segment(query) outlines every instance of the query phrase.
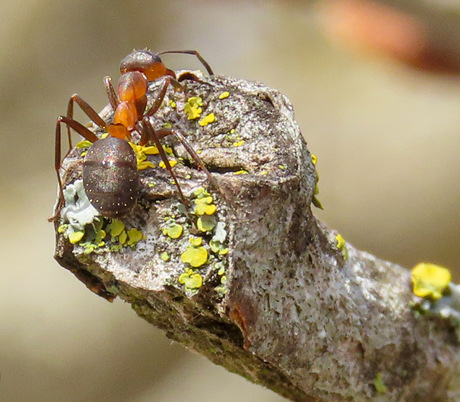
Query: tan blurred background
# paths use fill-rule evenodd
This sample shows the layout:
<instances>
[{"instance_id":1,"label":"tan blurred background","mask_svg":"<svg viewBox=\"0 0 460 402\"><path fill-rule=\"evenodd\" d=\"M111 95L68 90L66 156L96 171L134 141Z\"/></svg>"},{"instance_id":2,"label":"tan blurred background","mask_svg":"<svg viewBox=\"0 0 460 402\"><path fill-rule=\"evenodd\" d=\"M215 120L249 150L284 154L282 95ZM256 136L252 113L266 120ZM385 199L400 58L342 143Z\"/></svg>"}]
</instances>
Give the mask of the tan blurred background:
<instances>
[{"instance_id":1,"label":"tan blurred background","mask_svg":"<svg viewBox=\"0 0 460 402\"><path fill-rule=\"evenodd\" d=\"M266 82L289 96L311 151L317 155L320 175L320 198L326 210L316 214L356 246L409 268L420 260L444 264L453 270L456 281L460 280L459 214L460 198L458 159L460 152L460 78L438 76L414 71L395 62L350 51L330 40L318 26L318 7L313 2L135 1L5 0L0 3L0 88L2 145L0 151L0 401L218 401L283 401L281 397L235 376L167 340L163 334L138 318L129 306L118 300L112 305L94 295L53 260L54 236L52 227L46 220L52 209L57 185L53 169L55 120L59 114L65 114L68 97L76 91L98 110L107 102L102 81L106 73L118 78L118 62L134 48L149 47L153 50L198 49L218 73ZM200 67L192 57L168 55L164 59L170 68Z\"/></svg>"}]
</instances>

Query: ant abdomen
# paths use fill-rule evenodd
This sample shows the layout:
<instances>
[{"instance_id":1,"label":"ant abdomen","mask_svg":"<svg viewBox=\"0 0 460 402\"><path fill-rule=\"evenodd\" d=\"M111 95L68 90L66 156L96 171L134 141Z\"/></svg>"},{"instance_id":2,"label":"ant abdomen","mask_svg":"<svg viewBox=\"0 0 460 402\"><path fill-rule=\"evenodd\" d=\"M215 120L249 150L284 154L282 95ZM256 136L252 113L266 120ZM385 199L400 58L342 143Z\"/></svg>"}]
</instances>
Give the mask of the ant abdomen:
<instances>
[{"instance_id":1,"label":"ant abdomen","mask_svg":"<svg viewBox=\"0 0 460 402\"><path fill-rule=\"evenodd\" d=\"M137 164L136 158L132 147L124 140L109 136L96 142L89 148L83 163L83 180L85 191L92 205L104 216L112 218L124 216L129 213L136 203L139 188Z\"/></svg>"}]
</instances>

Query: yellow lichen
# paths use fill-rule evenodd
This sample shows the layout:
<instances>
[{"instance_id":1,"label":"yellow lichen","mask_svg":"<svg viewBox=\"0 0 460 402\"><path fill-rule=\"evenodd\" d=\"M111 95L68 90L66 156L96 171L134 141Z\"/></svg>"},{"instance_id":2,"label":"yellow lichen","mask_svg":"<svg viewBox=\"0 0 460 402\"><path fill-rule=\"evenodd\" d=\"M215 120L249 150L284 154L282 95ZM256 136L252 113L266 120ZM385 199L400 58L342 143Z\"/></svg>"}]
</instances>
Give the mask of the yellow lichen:
<instances>
[{"instance_id":1,"label":"yellow lichen","mask_svg":"<svg viewBox=\"0 0 460 402\"><path fill-rule=\"evenodd\" d=\"M198 197L199 198L210 196L210 193L206 191L207 190L203 187L199 187L198 189L194 191L194 195Z\"/></svg>"},{"instance_id":2,"label":"yellow lichen","mask_svg":"<svg viewBox=\"0 0 460 402\"><path fill-rule=\"evenodd\" d=\"M213 253L217 254L224 255L228 253L229 249L226 245L219 241L213 240L211 240L209 244L211 249Z\"/></svg>"},{"instance_id":3,"label":"yellow lichen","mask_svg":"<svg viewBox=\"0 0 460 402\"><path fill-rule=\"evenodd\" d=\"M173 239L177 239L178 238L182 235L183 231L183 226L179 224L173 223L163 230L163 234L168 236Z\"/></svg>"},{"instance_id":4,"label":"yellow lichen","mask_svg":"<svg viewBox=\"0 0 460 402\"><path fill-rule=\"evenodd\" d=\"M149 161L145 160L147 161L144 161L138 162L137 167L138 170L143 170L149 168L155 168L155 164L153 162Z\"/></svg>"},{"instance_id":5,"label":"yellow lichen","mask_svg":"<svg viewBox=\"0 0 460 402\"><path fill-rule=\"evenodd\" d=\"M143 236L142 232L134 228L132 228L127 232L128 238L127 245L133 245L139 242L143 237Z\"/></svg>"},{"instance_id":6,"label":"yellow lichen","mask_svg":"<svg viewBox=\"0 0 460 402\"><path fill-rule=\"evenodd\" d=\"M228 91L224 91L226 92L222 92L219 96L219 99L224 99L228 97L229 97L230 93Z\"/></svg>"},{"instance_id":7,"label":"yellow lichen","mask_svg":"<svg viewBox=\"0 0 460 402\"><path fill-rule=\"evenodd\" d=\"M97 230L95 239L94 240L94 245L98 247L102 247L105 245L105 241L103 240L106 236L106 232L104 230L100 229L101 230Z\"/></svg>"},{"instance_id":8,"label":"yellow lichen","mask_svg":"<svg viewBox=\"0 0 460 402\"><path fill-rule=\"evenodd\" d=\"M207 197L211 199L211 202L206 202L206 200L204 199L196 199L195 202L196 206L195 207L195 211L194 211L196 215L211 215L215 213L217 208L215 204L212 203L212 197Z\"/></svg>"},{"instance_id":9,"label":"yellow lichen","mask_svg":"<svg viewBox=\"0 0 460 402\"><path fill-rule=\"evenodd\" d=\"M189 241L191 245L197 247L202 245L203 241L204 240L200 237L191 237Z\"/></svg>"},{"instance_id":10,"label":"yellow lichen","mask_svg":"<svg viewBox=\"0 0 460 402\"><path fill-rule=\"evenodd\" d=\"M169 103L172 108L175 108L176 107L176 103L172 100L170 100Z\"/></svg>"},{"instance_id":11,"label":"yellow lichen","mask_svg":"<svg viewBox=\"0 0 460 402\"><path fill-rule=\"evenodd\" d=\"M178 163L177 160L172 159L168 161L170 162L169 163L171 167L173 167ZM166 166L164 162L162 160L159 164L159 167L164 168L166 168Z\"/></svg>"},{"instance_id":12,"label":"yellow lichen","mask_svg":"<svg viewBox=\"0 0 460 402\"><path fill-rule=\"evenodd\" d=\"M83 237L85 233L82 231L76 231L78 232L74 232L70 233L69 238L70 243L75 244L79 242Z\"/></svg>"},{"instance_id":13,"label":"yellow lichen","mask_svg":"<svg viewBox=\"0 0 460 402\"><path fill-rule=\"evenodd\" d=\"M346 242L344 238L339 234L336 236L336 240L337 242L336 247L340 250L344 260L347 260L348 258L348 250L346 246Z\"/></svg>"},{"instance_id":14,"label":"yellow lichen","mask_svg":"<svg viewBox=\"0 0 460 402\"><path fill-rule=\"evenodd\" d=\"M117 219L113 219L111 224L110 227L110 233L112 237L117 237L121 235L125 228L125 225L121 221Z\"/></svg>"},{"instance_id":15,"label":"yellow lichen","mask_svg":"<svg viewBox=\"0 0 460 402\"><path fill-rule=\"evenodd\" d=\"M209 124L214 122L215 121L215 117L214 113L211 113L201 119L198 124L201 126L205 126Z\"/></svg>"},{"instance_id":16,"label":"yellow lichen","mask_svg":"<svg viewBox=\"0 0 460 402\"><path fill-rule=\"evenodd\" d=\"M239 170L241 171L234 172L235 175L246 174L248 174L248 171L244 170Z\"/></svg>"},{"instance_id":17,"label":"yellow lichen","mask_svg":"<svg viewBox=\"0 0 460 402\"><path fill-rule=\"evenodd\" d=\"M316 155L312 154L311 155L312 162L315 166L317 163L317 159Z\"/></svg>"},{"instance_id":18,"label":"yellow lichen","mask_svg":"<svg viewBox=\"0 0 460 402\"><path fill-rule=\"evenodd\" d=\"M202 286L203 282L203 278L202 277L199 273L195 273L192 269L188 268L185 273L181 274L179 277L179 283L184 284L186 289L189 290L193 290L191 291L198 289Z\"/></svg>"},{"instance_id":19,"label":"yellow lichen","mask_svg":"<svg viewBox=\"0 0 460 402\"><path fill-rule=\"evenodd\" d=\"M216 223L216 218L212 215L203 215L205 216L200 216L197 221L197 228L202 232L208 232L212 231L215 227L217 222Z\"/></svg>"},{"instance_id":20,"label":"yellow lichen","mask_svg":"<svg viewBox=\"0 0 460 402\"><path fill-rule=\"evenodd\" d=\"M190 97L184 107L184 111L186 114L189 120L193 120L199 118L202 112L202 110L201 106L203 105L203 101L201 97Z\"/></svg>"},{"instance_id":21,"label":"yellow lichen","mask_svg":"<svg viewBox=\"0 0 460 402\"><path fill-rule=\"evenodd\" d=\"M119 241L121 244L125 244L126 241L128 236L126 232L127 231L122 231L122 232L119 236Z\"/></svg>"},{"instance_id":22,"label":"yellow lichen","mask_svg":"<svg viewBox=\"0 0 460 402\"><path fill-rule=\"evenodd\" d=\"M160 256L161 259L165 262L169 261L170 258L168 253L167 252L163 252Z\"/></svg>"},{"instance_id":23,"label":"yellow lichen","mask_svg":"<svg viewBox=\"0 0 460 402\"><path fill-rule=\"evenodd\" d=\"M79 149L87 148L91 146L92 144L91 142L87 140L84 140L76 144L76 147Z\"/></svg>"},{"instance_id":24,"label":"yellow lichen","mask_svg":"<svg viewBox=\"0 0 460 402\"><path fill-rule=\"evenodd\" d=\"M203 265L207 262L208 258L208 254L207 250L203 247L196 247L192 245L187 248L185 252L181 254L181 258L182 262L190 264L191 266L195 268L199 267Z\"/></svg>"},{"instance_id":25,"label":"yellow lichen","mask_svg":"<svg viewBox=\"0 0 460 402\"><path fill-rule=\"evenodd\" d=\"M451 280L451 274L449 270L443 267L434 264L424 263L419 263L411 270L412 276L413 290L414 294L420 297L430 298L436 300L442 297L443 293L448 287Z\"/></svg>"},{"instance_id":26,"label":"yellow lichen","mask_svg":"<svg viewBox=\"0 0 460 402\"><path fill-rule=\"evenodd\" d=\"M233 144L234 147L238 147L244 144L246 142L243 140L235 142Z\"/></svg>"},{"instance_id":27,"label":"yellow lichen","mask_svg":"<svg viewBox=\"0 0 460 402\"><path fill-rule=\"evenodd\" d=\"M339 250L342 250L346 243L343 237L339 234L336 237L337 243L336 245Z\"/></svg>"},{"instance_id":28,"label":"yellow lichen","mask_svg":"<svg viewBox=\"0 0 460 402\"><path fill-rule=\"evenodd\" d=\"M163 145L163 148L165 152L169 155L173 155L173 151L172 148L166 145Z\"/></svg>"},{"instance_id":29,"label":"yellow lichen","mask_svg":"<svg viewBox=\"0 0 460 402\"><path fill-rule=\"evenodd\" d=\"M375 388L378 393L384 394L387 392L387 388L384 383L382 378L382 374L380 373L379 372L375 378L374 377L373 383Z\"/></svg>"},{"instance_id":30,"label":"yellow lichen","mask_svg":"<svg viewBox=\"0 0 460 402\"><path fill-rule=\"evenodd\" d=\"M218 274L220 276L224 275L225 271L225 265L221 262L219 262L215 264L215 268L218 269L217 275Z\"/></svg>"},{"instance_id":31,"label":"yellow lichen","mask_svg":"<svg viewBox=\"0 0 460 402\"><path fill-rule=\"evenodd\" d=\"M136 157L138 170L143 170L150 167L154 169L155 165L152 162L147 160L147 155L154 155L159 153L159 152L156 146L144 146L136 144L129 142L134 151Z\"/></svg>"}]
</instances>

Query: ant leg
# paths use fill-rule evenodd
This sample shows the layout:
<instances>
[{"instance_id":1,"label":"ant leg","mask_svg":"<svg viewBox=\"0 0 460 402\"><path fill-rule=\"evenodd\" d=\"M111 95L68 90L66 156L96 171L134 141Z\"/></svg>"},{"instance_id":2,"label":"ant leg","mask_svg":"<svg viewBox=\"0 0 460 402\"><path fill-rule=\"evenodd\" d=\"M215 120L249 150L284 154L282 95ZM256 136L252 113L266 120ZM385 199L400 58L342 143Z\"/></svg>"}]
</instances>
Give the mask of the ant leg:
<instances>
[{"instance_id":1,"label":"ant leg","mask_svg":"<svg viewBox=\"0 0 460 402\"><path fill-rule=\"evenodd\" d=\"M160 141L160 138L157 134L155 130L152 126L148 117L144 116L142 120L144 131L141 140L141 146L149 142L153 142L157 148L164 163L167 169L171 175L174 181L179 193L180 198L182 202L185 206L190 219L193 223L189 212L190 206L183 193L177 178L171 166L164 150Z\"/></svg>"},{"instance_id":2,"label":"ant leg","mask_svg":"<svg viewBox=\"0 0 460 402\"><path fill-rule=\"evenodd\" d=\"M95 123L101 128L106 129L107 127L106 123L92 107L77 94L71 96L68 104L67 115L67 119L73 120L73 103L77 103L85 114ZM70 124L67 125L68 130L69 148L73 148L72 147L70 132Z\"/></svg>"},{"instance_id":3,"label":"ant leg","mask_svg":"<svg viewBox=\"0 0 460 402\"><path fill-rule=\"evenodd\" d=\"M157 55L168 54L174 53L175 54L188 54L196 56L201 63L206 69L209 75L214 75L213 71L210 66L198 52L194 50L171 50L169 51L165 51L157 53Z\"/></svg>"},{"instance_id":4,"label":"ant leg","mask_svg":"<svg viewBox=\"0 0 460 402\"><path fill-rule=\"evenodd\" d=\"M107 95L111 106L114 111L117 109L119 102L118 98L111 81L111 77L110 76L106 76L105 78L104 76L104 82L106 89Z\"/></svg>"},{"instance_id":5,"label":"ant leg","mask_svg":"<svg viewBox=\"0 0 460 402\"><path fill-rule=\"evenodd\" d=\"M172 77L165 77L159 91L155 101L153 105L150 108L144 115L145 116L151 116L158 110L162 103L166 94L167 89L169 85L173 86L175 90L181 91L181 92L185 90L185 87Z\"/></svg>"},{"instance_id":6,"label":"ant leg","mask_svg":"<svg viewBox=\"0 0 460 402\"><path fill-rule=\"evenodd\" d=\"M60 116L57 120L56 126L55 137L55 168L57 176L58 181L59 193L59 199L58 204L56 208L58 212L52 217L47 220L52 221L56 220L59 216L59 212L64 201L63 186L60 174L61 162L61 123L65 123L70 131L70 127L87 140L93 143L98 140L98 137L86 127L80 123L68 117L64 116Z\"/></svg>"},{"instance_id":7,"label":"ant leg","mask_svg":"<svg viewBox=\"0 0 460 402\"><path fill-rule=\"evenodd\" d=\"M165 137L169 135L175 135L179 140L186 150L192 157L197 165L198 169L203 171L206 175L210 184L216 188L220 188L219 187L215 179L206 167L203 161L193 148L190 143L186 140L185 136L181 133L172 129L163 129L156 130L157 135L160 139Z\"/></svg>"},{"instance_id":8,"label":"ant leg","mask_svg":"<svg viewBox=\"0 0 460 402\"><path fill-rule=\"evenodd\" d=\"M188 142L183 134L175 130L166 128L157 130L156 129L156 133L160 139L172 134L176 136L189 154L191 155L197 165L198 169L203 171L206 175L209 183L220 193L229 205L233 205L233 201L228 197L227 193L220 187L215 178L210 172L205 165L203 161L199 155L195 151L189 142Z\"/></svg>"}]
</instances>

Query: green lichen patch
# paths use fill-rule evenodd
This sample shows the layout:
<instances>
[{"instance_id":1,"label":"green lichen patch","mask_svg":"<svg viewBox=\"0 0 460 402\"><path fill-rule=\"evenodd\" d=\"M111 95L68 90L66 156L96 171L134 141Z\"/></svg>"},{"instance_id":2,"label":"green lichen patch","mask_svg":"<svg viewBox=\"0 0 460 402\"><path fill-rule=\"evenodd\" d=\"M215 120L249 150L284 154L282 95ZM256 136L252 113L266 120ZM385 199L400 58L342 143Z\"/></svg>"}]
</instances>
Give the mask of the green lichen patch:
<instances>
[{"instance_id":1,"label":"green lichen patch","mask_svg":"<svg viewBox=\"0 0 460 402\"><path fill-rule=\"evenodd\" d=\"M110 219L100 216L98 212L90 203L84 189L82 180L77 180L72 184L67 185L64 189L64 195L65 205L61 211L61 216L63 221L58 230L72 244L82 247L84 253L89 254L96 251L101 252L106 251L115 252L119 251L124 247L129 247L134 248L139 241L143 239L143 235L141 231L135 228L126 228L126 225L118 219Z\"/></svg>"},{"instance_id":2,"label":"green lichen patch","mask_svg":"<svg viewBox=\"0 0 460 402\"><path fill-rule=\"evenodd\" d=\"M123 231L125 230L125 226L124 223L117 219L112 219L112 221L108 227L110 234L112 237L116 237L120 236Z\"/></svg>"},{"instance_id":3,"label":"green lichen patch","mask_svg":"<svg viewBox=\"0 0 460 402\"><path fill-rule=\"evenodd\" d=\"M346 262L347 258L348 260L348 250L346 246L346 242L344 238L339 234L337 234L336 237L336 241L337 241L336 245L337 249L341 251L342 256Z\"/></svg>"},{"instance_id":4,"label":"green lichen patch","mask_svg":"<svg viewBox=\"0 0 460 402\"><path fill-rule=\"evenodd\" d=\"M211 232L215 227L217 223L217 218L213 215L203 215L198 218L197 223L197 227L199 231L204 232Z\"/></svg>"},{"instance_id":5,"label":"green lichen patch","mask_svg":"<svg viewBox=\"0 0 460 402\"><path fill-rule=\"evenodd\" d=\"M217 208L213 201L213 197L207 192L201 188L194 193L198 197L194 200L195 206L194 213L199 216L206 215L212 215L216 212Z\"/></svg>"},{"instance_id":6,"label":"green lichen patch","mask_svg":"<svg viewBox=\"0 0 460 402\"><path fill-rule=\"evenodd\" d=\"M220 261L216 263L215 263L214 267L217 271L217 274L220 276L224 275L224 274L226 270L225 264L221 261Z\"/></svg>"},{"instance_id":7,"label":"green lichen patch","mask_svg":"<svg viewBox=\"0 0 460 402\"><path fill-rule=\"evenodd\" d=\"M143 233L140 231L134 228L132 228L127 232L128 238L128 240L126 244L129 246L133 246L136 245L139 241L143 239Z\"/></svg>"},{"instance_id":8,"label":"green lichen patch","mask_svg":"<svg viewBox=\"0 0 460 402\"><path fill-rule=\"evenodd\" d=\"M220 285L219 285L214 289L220 296L224 296L228 291L228 287L226 286L227 282L227 277L224 275L222 275L220 281Z\"/></svg>"},{"instance_id":9,"label":"green lichen patch","mask_svg":"<svg viewBox=\"0 0 460 402\"><path fill-rule=\"evenodd\" d=\"M165 251L166 252L161 253L160 257L162 261L166 262L170 260L170 258L169 254Z\"/></svg>"},{"instance_id":10,"label":"green lichen patch","mask_svg":"<svg viewBox=\"0 0 460 402\"><path fill-rule=\"evenodd\" d=\"M208 260L208 253L206 249L202 246L196 246L192 244L187 247L186 251L181 254L181 258L182 262L187 263L193 267L196 268L203 266Z\"/></svg>"},{"instance_id":11,"label":"green lichen patch","mask_svg":"<svg viewBox=\"0 0 460 402\"><path fill-rule=\"evenodd\" d=\"M212 240L211 240L209 244L211 249L213 253L221 255L225 255L228 253L229 249L225 244L218 241Z\"/></svg>"},{"instance_id":12,"label":"green lichen patch","mask_svg":"<svg viewBox=\"0 0 460 402\"><path fill-rule=\"evenodd\" d=\"M448 269L434 264L424 263L419 263L411 271L412 275L413 291L415 295L425 298L430 298L434 300L440 299L448 288L451 278L451 274Z\"/></svg>"},{"instance_id":13,"label":"green lichen patch","mask_svg":"<svg viewBox=\"0 0 460 402\"><path fill-rule=\"evenodd\" d=\"M203 243L203 239L200 237L191 237L189 241L192 246L198 247L202 245Z\"/></svg>"},{"instance_id":14,"label":"green lichen patch","mask_svg":"<svg viewBox=\"0 0 460 402\"><path fill-rule=\"evenodd\" d=\"M176 239L180 238L183 233L183 226L174 222L175 221L171 221L166 228L165 227L162 231L164 235L169 237L172 239Z\"/></svg>"},{"instance_id":15,"label":"green lichen patch","mask_svg":"<svg viewBox=\"0 0 460 402\"><path fill-rule=\"evenodd\" d=\"M127 231L124 231L120 234L119 239L120 244L124 245L126 242L128 236L126 232Z\"/></svg>"},{"instance_id":16,"label":"green lichen patch","mask_svg":"<svg viewBox=\"0 0 460 402\"><path fill-rule=\"evenodd\" d=\"M319 188L318 184L319 180L319 175L318 171L316 167L317 163L317 158L315 155L311 154L311 159L314 166L315 166L316 180L313 198L312 199L312 203L315 207L320 209L324 209L322 205L317 196L319 193Z\"/></svg>"},{"instance_id":17,"label":"green lichen patch","mask_svg":"<svg viewBox=\"0 0 460 402\"><path fill-rule=\"evenodd\" d=\"M203 285L203 280L202 276L198 273L194 272L191 268L187 268L185 273L181 274L179 277L179 283L183 284L184 285L186 290L188 291L195 292Z\"/></svg>"},{"instance_id":18,"label":"green lichen patch","mask_svg":"<svg viewBox=\"0 0 460 402\"><path fill-rule=\"evenodd\" d=\"M382 373L378 373L374 379L373 382L375 388L377 392L381 394L385 394L387 392L387 388L383 382Z\"/></svg>"}]
</instances>

